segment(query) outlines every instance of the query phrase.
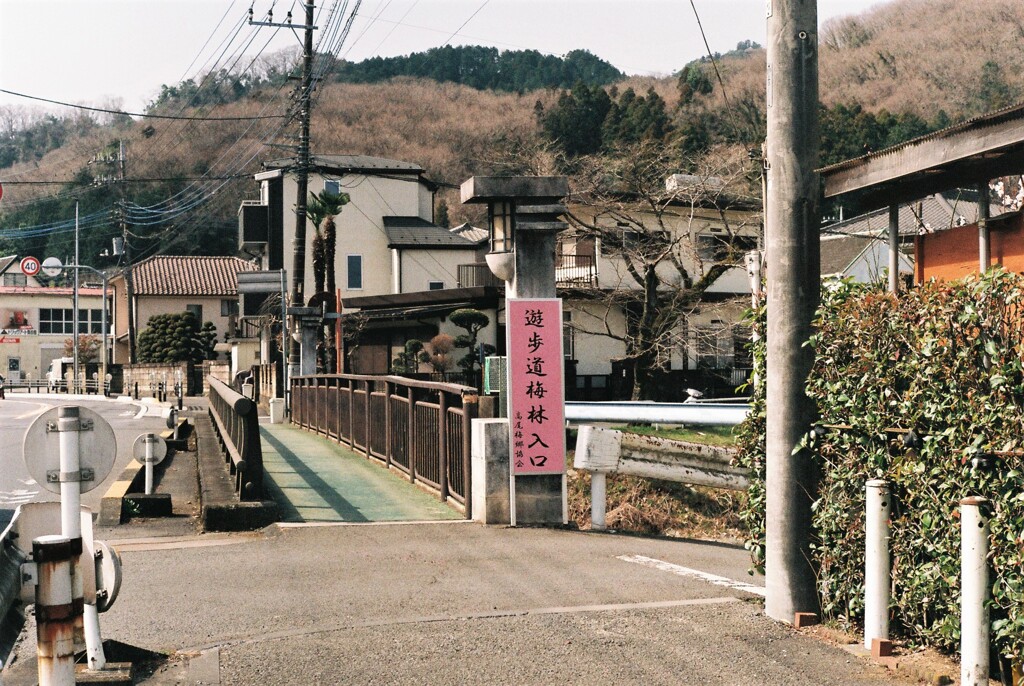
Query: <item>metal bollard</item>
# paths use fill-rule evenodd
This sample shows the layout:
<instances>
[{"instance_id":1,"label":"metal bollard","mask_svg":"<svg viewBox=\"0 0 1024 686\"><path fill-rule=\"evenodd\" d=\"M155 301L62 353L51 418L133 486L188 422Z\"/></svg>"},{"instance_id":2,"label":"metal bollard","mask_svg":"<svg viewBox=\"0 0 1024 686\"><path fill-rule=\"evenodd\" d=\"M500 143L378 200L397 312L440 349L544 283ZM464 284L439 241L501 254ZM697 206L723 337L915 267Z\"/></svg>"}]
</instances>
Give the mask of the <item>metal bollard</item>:
<instances>
[{"instance_id":1,"label":"metal bollard","mask_svg":"<svg viewBox=\"0 0 1024 686\"><path fill-rule=\"evenodd\" d=\"M889 549L891 505L889 487L885 480L873 479L866 482L866 523L864 644L866 649L872 650L872 639L889 640L889 611L891 578L890 555Z\"/></svg>"},{"instance_id":2,"label":"metal bollard","mask_svg":"<svg viewBox=\"0 0 1024 686\"><path fill-rule=\"evenodd\" d=\"M75 623L83 613L81 597L74 599L72 588L72 540L65 536L49 535L33 539L33 558L38 568L38 583L36 588L35 611L37 626L37 649L39 686L73 686L75 682L74 647Z\"/></svg>"},{"instance_id":3,"label":"metal bollard","mask_svg":"<svg viewBox=\"0 0 1024 686\"><path fill-rule=\"evenodd\" d=\"M591 528L595 530L606 530L606 473L594 471L591 475L591 485L592 519Z\"/></svg>"},{"instance_id":4,"label":"metal bollard","mask_svg":"<svg viewBox=\"0 0 1024 686\"><path fill-rule=\"evenodd\" d=\"M987 606L989 581L987 556L989 551L989 520L987 512L988 500L982 497L972 496L961 500L961 669L961 686L987 686L989 682L989 611Z\"/></svg>"}]
</instances>

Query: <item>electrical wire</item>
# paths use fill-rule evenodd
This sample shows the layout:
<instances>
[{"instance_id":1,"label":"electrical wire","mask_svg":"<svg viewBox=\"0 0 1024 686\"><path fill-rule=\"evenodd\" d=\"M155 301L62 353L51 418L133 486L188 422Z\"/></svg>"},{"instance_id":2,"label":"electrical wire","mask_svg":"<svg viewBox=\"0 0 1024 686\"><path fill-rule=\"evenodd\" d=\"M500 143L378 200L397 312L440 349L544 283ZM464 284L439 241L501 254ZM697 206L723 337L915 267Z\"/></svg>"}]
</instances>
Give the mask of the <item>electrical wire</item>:
<instances>
[{"instance_id":1,"label":"electrical wire","mask_svg":"<svg viewBox=\"0 0 1024 686\"><path fill-rule=\"evenodd\" d=\"M39 101L80 110L135 117L153 119L197 121L248 121L254 117L186 117L171 115L166 115L130 112L75 104L21 93L0 88L0 92L18 97ZM264 119L276 119L281 118L285 115L274 115L257 118Z\"/></svg>"}]
</instances>

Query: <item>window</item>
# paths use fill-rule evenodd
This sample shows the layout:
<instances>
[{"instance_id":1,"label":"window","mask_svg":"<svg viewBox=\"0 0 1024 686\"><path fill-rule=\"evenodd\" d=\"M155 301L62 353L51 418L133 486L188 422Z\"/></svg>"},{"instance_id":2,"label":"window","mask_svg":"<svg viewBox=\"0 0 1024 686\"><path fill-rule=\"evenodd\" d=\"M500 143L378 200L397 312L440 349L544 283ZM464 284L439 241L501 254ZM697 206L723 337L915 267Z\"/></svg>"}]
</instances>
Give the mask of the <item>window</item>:
<instances>
[{"instance_id":1,"label":"window","mask_svg":"<svg viewBox=\"0 0 1024 686\"><path fill-rule=\"evenodd\" d=\"M347 289L352 290L359 290L363 288L362 269L362 255L347 255Z\"/></svg>"},{"instance_id":2,"label":"window","mask_svg":"<svg viewBox=\"0 0 1024 686\"><path fill-rule=\"evenodd\" d=\"M732 334L730 327L720 320L716 320L707 325L695 327L697 350L697 368L716 369L724 369L731 368L734 345Z\"/></svg>"},{"instance_id":3,"label":"window","mask_svg":"<svg viewBox=\"0 0 1024 686\"><path fill-rule=\"evenodd\" d=\"M202 305L196 304L187 304L185 307L186 312L191 313L196 318L197 322L202 323L203 320L202 315Z\"/></svg>"},{"instance_id":4,"label":"window","mask_svg":"<svg viewBox=\"0 0 1024 686\"><path fill-rule=\"evenodd\" d=\"M739 263L745 253L757 249L757 236L744 236L730 235L723 233L716 234L704 233L696 236L696 246L698 255L702 260L729 263Z\"/></svg>"},{"instance_id":5,"label":"window","mask_svg":"<svg viewBox=\"0 0 1024 686\"><path fill-rule=\"evenodd\" d=\"M7 286L23 287L27 286L27 277L25 274L9 273L4 273L3 278L2 285Z\"/></svg>"},{"instance_id":6,"label":"window","mask_svg":"<svg viewBox=\"0 0 1024 686\"><path fill-rule=\"evenodd\" d=\"M330 194L337 195L341 194L341 186L340 181L334 180L325 180L324 185L324 191Z\"/></svg>"},{"instance_id":7,"label":"window","mask_svg":"<svg viewBox=\"0 0 1024 686\"><path fill-rule=\"evenodd\" d=\"M74 334L74 310L69 308L40 308L39 332L45 334ZM79 309L79 333L85 333L102 334L102 309Z\"/></svg>"},{"instance_id":8,"label":"window","mask_svg":"<svg viewBox=\"0 0 1024 686\"><path fill-rule=\"evenodd\" d=\"M226 317L239 314L239 304L238 300L232 299L221 299L221 316Z\"/></svg>"},{"instance_id":9,"label":"window","mask_svg":"<svg viewBox=\"0 0 1024 686\"><path fill-rule=\"evenodd\" d=\"M444 290L444 281L428 281L428 290Z\"/></svg>"}]
</instances>

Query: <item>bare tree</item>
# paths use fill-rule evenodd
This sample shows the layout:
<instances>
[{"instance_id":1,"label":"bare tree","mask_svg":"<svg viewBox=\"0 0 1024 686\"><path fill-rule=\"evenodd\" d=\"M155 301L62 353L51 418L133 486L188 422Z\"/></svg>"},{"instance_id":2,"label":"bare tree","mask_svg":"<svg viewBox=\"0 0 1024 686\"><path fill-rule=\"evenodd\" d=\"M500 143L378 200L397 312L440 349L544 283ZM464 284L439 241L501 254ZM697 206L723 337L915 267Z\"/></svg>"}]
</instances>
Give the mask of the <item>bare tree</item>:
<instances>
[{"instance_id":1,"label":"bare tree","mask_svg":"<svg viewBox=\"0 0 1024 686\"><path fill-rule=\"evenodd\" d=\"M687 317L701 304L704 294L723 274L742 262L743 252L756 246L760 223L748 175L752 165L741 150L733 150L691 163L689 174L678 174L679 159L659 144L642 144L612 155L580 160L572 180L569 220L571 232L562 240L573 243L577 255L598 246L603 256L599 287L583 293L592 300L587 316L574 318L572 325L579 332L608 337L623 342L634 379L632 399L652 399L659 371L665 369L673 353L685 343L681 338Z\"/></svg>"}]
</instances>

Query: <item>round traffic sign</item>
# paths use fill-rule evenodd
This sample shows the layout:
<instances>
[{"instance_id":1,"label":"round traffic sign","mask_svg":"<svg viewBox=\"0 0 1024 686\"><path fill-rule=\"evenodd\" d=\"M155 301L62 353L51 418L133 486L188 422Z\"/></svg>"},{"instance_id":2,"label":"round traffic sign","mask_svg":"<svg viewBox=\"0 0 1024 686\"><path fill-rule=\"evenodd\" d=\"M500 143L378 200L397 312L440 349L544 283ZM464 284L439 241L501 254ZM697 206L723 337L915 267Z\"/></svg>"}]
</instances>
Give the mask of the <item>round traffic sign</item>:
<instances>
[{"instance_id":1,"label":"round traffic sign","mask_svg":"<svg viewBox=\"0 0 1024 686\"><path fill-rule=\"evenodd\" d=\"M48 276L53 277L59 276L63 270L63 265L60 259L55 257L48 257L43 261L41 266L42 272Z\"/></svg>"},{"instance_id":2,"label":"round traffic sign","mask_svg":"<svg viewBox=\"0 0 1024 686\"><path fill-rule=\"evenodd\" d=\"M61 406L52 408L38 416L29 427L24 436L23 445L24 460L29 473L42 488L54 493L60 493L62 481L79 480L82 492L88 492L99 486L112 470L116 454L116 439L110 424L97 413L84 407ZM66 408L77 410L80 424L79 439L79 474L62 473L60 461L60 428L61 411Z\"/></svg>"},{"instance_id":3,"label":"round traffic sign","mask_svg":"<svg viewBox=\"0 0 1024 686\"><path fill-rule=\"evenodd\" d=\"M20 261L21 272L27 276L34 276L39 273L41 266L37 258L30 256L26 256Z\"/></svg>"},{"instance_id":4,"label":"round traffic sign","mask_svg":"<svg viewBox=\"0 0 1024 686\"><path fill-rule=\"evenodd\" d=\"M122 567L119 555L113 548L103 541L95 540L94 545L96 553L95 569L96 573L96 603L98 612L106 612L112 605L118 596L122 579Z\"/></svg>"},{"instance_id":5,"label":"round traffic sign","mask_svg":"<svg viewBox=\"0 0 1024 686\"><path fill-rule=\"evenodd\" d=\"M157 434L151 433L139 434L133 445L133 457L139 462L144 464L146 460L147 446L151 444L152 460L154 465L159 464L165 457L167 453L167 445L165 440Z\"/></svg>"}]
</instances>

